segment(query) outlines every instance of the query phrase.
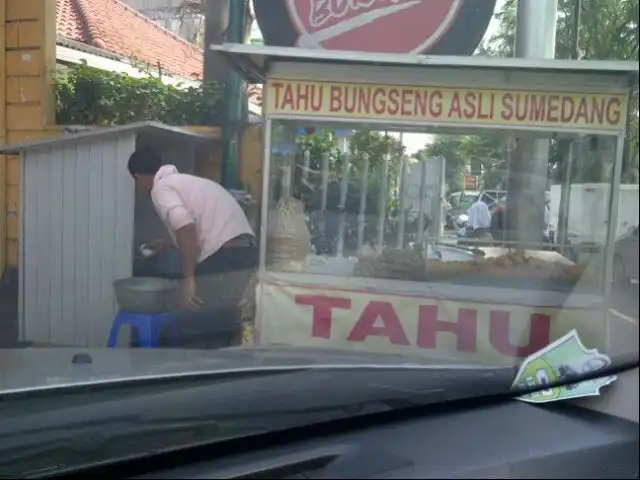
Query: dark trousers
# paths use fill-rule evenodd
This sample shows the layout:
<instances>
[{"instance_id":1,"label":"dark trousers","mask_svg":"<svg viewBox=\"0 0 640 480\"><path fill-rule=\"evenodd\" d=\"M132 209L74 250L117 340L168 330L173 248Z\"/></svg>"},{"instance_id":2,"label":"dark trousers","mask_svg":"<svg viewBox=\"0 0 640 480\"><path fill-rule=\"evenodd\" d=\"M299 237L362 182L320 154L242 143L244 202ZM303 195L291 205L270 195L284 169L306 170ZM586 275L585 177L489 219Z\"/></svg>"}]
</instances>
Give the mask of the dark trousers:
<instances>
[{"instance_id":1,"label":"dark trousers","mask_svg":"<svg viewBox=\"0 0 640 480\"><path fill-rule=\"evenodd\" d=\"M196 277L204 276L217 273L224 273L233 271L258 268L258 249L254 243L247 246L231 246L222 248L199 263L196 268ZM179 250L175 248L168 248L151 257L137 260L134 269L134 276L141 277L156 277L180 280L183 276Z\"/></svg>"},{"instance_id":2,"label":"dark trousers","mask_svg":"<svg viewBox=\"0 0 640 480\"><path fill-rule=\"evenodd\" d=\"M205 277L212 274L217 274L258 268L258 249L254 246L233 246L231 247L224 247L198 264L196 268L196 277Z\"/></svg>"},{"instance_id":3,"label":"dark trousers","mask_svg":"<svg viewBox=\"0 0 640 480\"><path fill-rule=\"evenodd\" d=\"M225 246L199 263L196 268L196 277L197 293L203 303L197 311L180 311L178 318L178 328L181 348L219 348L239 344L242 337L242 327L238 304L253 274L258 266L258 249L254 244L249 246ZM180 280L182 276L179 253L178 249L170 249L160 254L152 264L147 265L143 276L155 276ZM161 335L161 344L165 343L164 335Z\"/></svg>"},{"instance_id":4,"label":"dark trousers","mask_svg":"<svg viewBox=\"0 0 640 480\"><path fill-rule=\"evenodd\" d=\"M258 249L254 246L241 247L237 246L229 246L221 249L197 265L196 274L197 293L204 304L196 311L182 311L179 318L179 334L181 346L185 348L220 348L240 344L242 340L242 328L239 304L252 275L258 267Z\"/></svg>"}]
</instances>

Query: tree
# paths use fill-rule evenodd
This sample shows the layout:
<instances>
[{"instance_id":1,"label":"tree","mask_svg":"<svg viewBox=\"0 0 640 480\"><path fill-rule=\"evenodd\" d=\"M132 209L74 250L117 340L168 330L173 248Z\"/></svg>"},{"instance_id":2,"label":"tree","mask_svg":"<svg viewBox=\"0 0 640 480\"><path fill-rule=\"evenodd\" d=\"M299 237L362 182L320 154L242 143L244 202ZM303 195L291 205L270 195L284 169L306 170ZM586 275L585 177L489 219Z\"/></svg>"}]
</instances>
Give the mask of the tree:
<instances>
[{"instance_id":1,"label":"tree","mask_svg":"<svg viewBox=\"0 0 640 480\"><path fill-rule=\"evenodd\" d=\"M420 153L426 156L441 156L446 159L445 170L445 180L450 192L463 190L464 184L464 175L470 166L476 164L482 168L482 187L488 189L503 188L506 182L507 160L510 149L510 138L498 136L480 135L446 136L440 134L433 143L426 146Z\"/></svg>"},{"instance_id":2,"label":"tree","mask_svg":"<svg viewBox=\"0 0 640 480\"><path fill-rule=\"evenodd\" d=\"M346 203L342 205L341 187L344 156L336 141L336 137L327 129L316 129L306 135L296 135L290 124L274 122L271 133L272 171L271 183L275 199L280 198L285 177L291 170L289 166L294 165L292 196L304 202L311 223L319 227L315 234L325 239L316 241L324 253L335 253L336 241L342 213L346 213L345 248L355 249L357 241L357 231L363 182L365 155L368 155L369 165L366 182L364 238L370 241L376 237L378 213L381 199L382 167L385 156L389 156L388 163L386 209L387 215L398 203L397 190L402 158L405 153L405 148L398 139L381 132L365 130L357 130L350 135L348 148L349 160ZM323 166L327 161L329 173L327 185L326 210L321 209L323 193ZM309 152L308 167L306 171L305 152Z\"/></svg>"},{"instance_id":3,"label":"tree","mask_svg":"<svg viewBox=\"0 0 640 480\"><path fill-rule=\"evenodd\" d=\"M347 203L345 207L348 213L358 214L365 154L369 155L367 210L373 212L377 211L380 192L383 159L385 155L389 154L387 185L390 193L389 204L393 205L397 200L393 194L395 193L401 165L401 159L405 152L404 146L395 138L379 132L365 130L352 132L349 138L349 170ZM327 206L328 210L337 210L340 202L340 189L343 155L336 142L336 138L327 131L319 130L311 134L298 138L298 155L296 162L297 167L302 167L305 149L310 151L310 173L306 182L301 182L302 168L296 168L296 184L298 188L297 195L304 198L310 208L318 210L322 178L321 174L324 156L327 156L330 170Z\"/></svg>"},{"instance_id":4,"label":"tree","mask_svg":"<svg viewBox=\"0 0 640 480\"><path fill-rule=\"evenodd\" d=\"M180 15L191 14L201 15L205 17L204 34L204 45L208 45L224 43L228 39L229 16L229 1L243 1L249 4L249 0L181 0ZM205 54L204 77L206 81L215 81L221 85L225 85L227 81L227 63L221 58L219 53L210 50L207 47L204 52ZM253 16L250 8L245 8L246 15L244 23L245 42L249 39L253 22Z\"/></svg>"},{"instance_id":5,"label":"tree","mask_svg":"<svg viewBox=\"0 0 640 480\"><path fill-rule=\"evenodd\" d=\"M306 135L294 136L289 125L273 124L271 138L272 151L295 142L295 154L293 160L295 164L293 195L303 200L310 210L318 210L320 206L320 196L323 178L322 173L323 163L327 160L329 169L327 207L331 211L338 211L340 203L340 188L342 177L343 153L338 146L335 136L328 129L318 129ZM364 158L366 153L369 157L369 163L367 184L367 211L371 213L377 212L380 193L383 160L385 155L389 155L387 183L389 195L389 207L397 202L396 194L401 165L401 159L405 152L405 147L395 138L380 132L365 130L358 130L349 135L349 147L348 199L345 208L348 213L357 214L359 210L360 193L362 186L362 177L364 173ZM292 157L286 153L274 156L275 171L282 171L281 166L286 162L292 161ZM309 169L304 176L305 151L309 151Z\"/></svg>"},{"instance_id":6,"label":"tree","mask_svg":"<svg viewBox=\"0 0 640 480\"><path fill-rule=\"evenodd\" d=\"M461 191L464 187L464 177L466 169L470 164L470 160L465 157L462 151L462 139L465 137L457 136L446 136L442 135L436 137L433 143L427 145L420 153L425 156L430 157L435 157L440 156L446 159L445 166L445 181L449 192Z\"/></svg>"},{"instance_id":7,"label":"tree","mask_svg":"<svg viewBox=\"0 0 640 480\"><path fill-rule=\"evenodd\" d=\"M639 44L640 40L638 29L639 0L582 0L581 25L578 42L582 59L601 60L639 60ZM479 47L478 53L483 55L510 56L514 54L517 0L507 0L502 10L495 15L500 22L500 31ZM637 84L632 94L629 111L629 123L624 155L623 181L638 183L638 160L639 152L638 129L639 112L638 105L638 89ZM559 0L558 7L556 42L556 58L573 58L574 45L572 40L576 0Z\"/></svg>"},{"instance_id":8,"label":"tree","mask_svg":"<svg viewBox=\"0 0 640 480\"><path fill-rule=\"evenodd\" d=\"M638 60L638 18L639 4L638 0L582 0L579 46L584 59L601 60ZM494 14L500 23L499 32L485 41L477 50L480 55L513 56L515 43L516 15L517 0L507 0L502 10ZM559 0L558 7L555 58L572 58L573 54L572 42L575 8L575 0Z\"/></svg>"},{"instance_id":9,"label":"tree","mask_svg":"<svg viewBox=\"0 0 640 480\"><path fill-rule=\"evenodd\" d=\"M638 22L639 0L583 0L579 41L582 58L605 60L638 60ZM437 136L434 143L426 146L424 152L428 155L443 155L447 160L447 182L452 190L461 189L465 170L473 160L473 149L482 147L481 152L485 185L503 183L505 171L504 139L494 136ZM509 57L514 55L517 0L507 0L502 10L494 14L500 23L499 31L480 45L476 55ZM623 181L637 183L639 146L638 137L638 91L636 86L630 103L628 132L624 154ZM575 0L559 0L556 41L556 58L573 58L573 32ZM564 157L560 152L561 146L552 140L549 165L550 179L557 181L562 179L564 170L562 162ZM602 165L592 163L575 172L582 181L599 180L603 171ZM497 163L490 163L493 158Z\"/></svg>"},{"instance_id":10,"label":"tree","mask_svg":"<svg viewBox=\"0 0 640 480\"><path fill-rule=\"evenodd\" d=\"M56 120L59 125L92 125L99 126L122 125L129 123L143 121L158 121L172 125L219 125L222 117L222 91L216 83L203 83L187 88L165 84L155 72L140 67L147 77L135 78L128 75L93 68L83 62L70 68L62 74L56 76L55 82L57 103Z\"/></svg>"}]
</instances>

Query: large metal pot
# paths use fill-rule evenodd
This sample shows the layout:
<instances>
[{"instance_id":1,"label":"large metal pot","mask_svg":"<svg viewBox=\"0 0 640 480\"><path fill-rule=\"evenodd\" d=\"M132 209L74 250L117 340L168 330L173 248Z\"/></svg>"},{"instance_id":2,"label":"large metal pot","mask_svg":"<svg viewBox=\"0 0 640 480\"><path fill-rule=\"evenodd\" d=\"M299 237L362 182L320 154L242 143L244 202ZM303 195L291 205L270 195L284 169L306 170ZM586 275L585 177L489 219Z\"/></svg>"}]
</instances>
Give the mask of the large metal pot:
<instances>
[{"instance_id":1,"label":"large metal pot","mask_svg":"<svg viewBox=\"0 0 640 480\"><path fill-rule=\"evenodd\" d=\"M178 289L179 285L176 281L152 277L131 277L133 278L117 279L113 284L117 302L120 308L126 311L138 313L164 313L172 310L175 300L175 295Z\"/></svg>"}]
</instances>

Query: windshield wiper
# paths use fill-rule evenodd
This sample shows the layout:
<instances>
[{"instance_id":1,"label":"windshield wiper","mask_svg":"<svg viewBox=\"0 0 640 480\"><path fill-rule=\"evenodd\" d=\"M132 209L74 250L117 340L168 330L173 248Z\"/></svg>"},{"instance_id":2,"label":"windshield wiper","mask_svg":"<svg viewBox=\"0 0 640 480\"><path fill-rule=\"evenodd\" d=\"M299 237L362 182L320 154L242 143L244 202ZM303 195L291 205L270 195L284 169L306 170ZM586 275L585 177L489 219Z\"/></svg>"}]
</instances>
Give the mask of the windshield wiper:
<instances>
[{"instance_id":1,"label":"windshield wiper","mask_svg":"<svg viewBox=\"0 0 640 480\"><path fill-rule=\"evenodd\" d=\"M583 382L616 375L633 369L640 368L640 358L637 352L628 354L616 356L614 361L609 365L601 369L564 376L558 380L541 385L535 385L528 387L521 387L523 386L514 387L503 394L509 396L523 396L539 392L545 390L576 385Z\"/></svg>"}]
</instances>

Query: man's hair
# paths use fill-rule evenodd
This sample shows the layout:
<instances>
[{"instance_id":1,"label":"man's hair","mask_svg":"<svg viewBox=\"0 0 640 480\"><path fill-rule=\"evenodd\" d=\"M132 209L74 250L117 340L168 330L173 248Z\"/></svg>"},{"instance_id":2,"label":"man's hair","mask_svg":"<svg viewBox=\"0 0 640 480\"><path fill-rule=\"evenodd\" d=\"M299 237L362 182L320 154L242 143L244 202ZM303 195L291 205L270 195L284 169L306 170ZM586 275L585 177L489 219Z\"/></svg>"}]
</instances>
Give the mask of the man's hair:
<instances>
[{"instance_id":1,"label":"man's hair","mask_svg":"<svg viewBox=\"0 0 640 480\"><path fill-rule=\"evenodd\" d=\"M162 157L153 149L149 147L142 147L144 148L137 149L130 157L128 161L128 170L132 176L139 175L155 175L163 165Z\"/></svg>"}]
</instances>

